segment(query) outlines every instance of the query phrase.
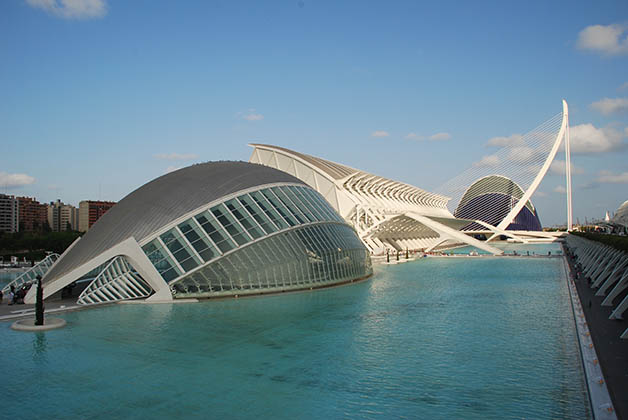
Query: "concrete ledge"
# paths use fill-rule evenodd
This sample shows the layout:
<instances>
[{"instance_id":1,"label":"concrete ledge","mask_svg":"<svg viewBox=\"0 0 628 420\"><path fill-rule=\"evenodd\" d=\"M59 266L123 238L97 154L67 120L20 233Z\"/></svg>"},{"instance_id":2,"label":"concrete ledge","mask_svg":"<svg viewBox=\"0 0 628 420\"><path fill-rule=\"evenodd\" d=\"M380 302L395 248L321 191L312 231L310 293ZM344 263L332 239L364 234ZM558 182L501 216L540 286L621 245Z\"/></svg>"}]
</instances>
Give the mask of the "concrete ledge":
<instances>
[{"instance_id":1,"label":"concrete ledge","mask_svg":"<svg viewBox=\"0 0 628 420\"><path fill-rule=\"evenodd\" d=\"M11 326L12 329L18 331L27 331L32 332L45 331L64 327L66 324L66 320L59 318L48 318L50 317L44 319L44 325L35 325L35 318L22 319L14 322Z\"/></svg>"},{"instance_id":2,"label":"concrete ledge","mask_svg":"<svg viewBox=\"0 0 628 420\"><path fill-rule=\"evenodd\" d=\"M191 303L195 303L199 300L195 298L185 298L187 299L160 300L152 301L148 301L144 299L139 299L124 301L125 300L116 302L118 304L168 304Z\"/></svg>"}]
</instances>

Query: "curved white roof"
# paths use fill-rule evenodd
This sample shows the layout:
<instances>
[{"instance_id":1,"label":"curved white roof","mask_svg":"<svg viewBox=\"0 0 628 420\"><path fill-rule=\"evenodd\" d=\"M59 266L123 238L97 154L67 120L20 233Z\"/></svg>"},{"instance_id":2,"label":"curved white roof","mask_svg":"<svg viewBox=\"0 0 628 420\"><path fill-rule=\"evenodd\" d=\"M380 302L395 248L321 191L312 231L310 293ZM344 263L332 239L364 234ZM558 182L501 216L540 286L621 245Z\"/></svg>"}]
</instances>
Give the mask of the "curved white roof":
<instances>
[{"instance_id":1,"label":"curved white roof","mask_svg":"<svg viewBox=\"0 0 628 420\"><path fill-rule=\"evenodd\" d=\"M628 226L628 200L627 200L618 208L612 220L613 223L619 224L624 226Z\"/></svg>"},{"instance_id":2,"label":"curved white roof","mask_svg":"<svg viewBox=\"0 0 628 420\"><path fill-rule=\"evenodd\" d=\"M255 186L279 182L287 182L303 184L303 182L287 173L265 166L242 162L223 161L197 164L166 174L142 186L129 194L102 216L84 236L62 256L59 260L46 274L45 279L61 276L128 238L132 237L138 242L185 214L226 195Z\"/></svg>"}]
</instances>

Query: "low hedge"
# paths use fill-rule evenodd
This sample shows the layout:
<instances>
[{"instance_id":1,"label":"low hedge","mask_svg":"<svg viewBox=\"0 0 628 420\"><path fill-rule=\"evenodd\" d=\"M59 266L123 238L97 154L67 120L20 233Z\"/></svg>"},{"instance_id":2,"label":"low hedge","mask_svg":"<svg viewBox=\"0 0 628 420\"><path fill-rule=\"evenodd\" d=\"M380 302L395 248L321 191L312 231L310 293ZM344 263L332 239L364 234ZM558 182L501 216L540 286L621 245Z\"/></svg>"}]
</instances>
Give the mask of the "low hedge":
<instances>
[{"instance_id":1,"label":"low hedge","mask_svg":"<svg viewBox=\"0 0 628 420\"><path fill-rule=\"evenodd\" d=\"M614 248L628 253L628 236L623 236L606 234L587 232L572 232L570 233L584 238L602 243L610 246Z\"/></svg>"}]
</instances>

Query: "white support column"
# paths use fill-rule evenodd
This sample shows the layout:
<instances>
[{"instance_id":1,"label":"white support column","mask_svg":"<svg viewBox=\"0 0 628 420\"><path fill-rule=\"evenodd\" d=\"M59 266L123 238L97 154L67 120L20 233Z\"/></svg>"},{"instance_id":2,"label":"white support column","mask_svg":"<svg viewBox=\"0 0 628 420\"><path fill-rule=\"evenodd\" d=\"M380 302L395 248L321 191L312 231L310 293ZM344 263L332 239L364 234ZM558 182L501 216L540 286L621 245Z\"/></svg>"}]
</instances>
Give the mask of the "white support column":
<instances>
[{"instance_id":1,"label":"white support column","mask_svg":"<svg viewBox=\"0 0 628 420\"><path fill-rule=\"evenodd\" d=\"M614 299L624 290L628 287L628 268L623 274L616 286L615 286L604 300L601 305L604 306L612 306Z\"/></svg>"},{"instance_id":2,"label":"white support column","mask_svg":"<svg viewBox=\"0 0 628 420\"><path fill-rule=\"evenodd\" d=\"M613 285L617 279L621 277L623 272L627 269L628 263L628 259L620 263L611 273L602 284L596 294L596 296L604 296L609 287ZM598 287L595 283L592 287Z\"/></svg>"},{"instance_id":3,"label":"white support column","mask_svg":"<svg viewBox=\"0 0 628 420\"><path fill-rule=\"evenodd\" d=\"M613 312L611 314L608 319L623 319L623 312L625 312L628 307L628 296L626 296ZM623 339L623 334L622 337Z\"/></svg>"},{"instance_id":4,"label":"white support column","mask_svg":"<svg viewBox=\"0 0 628 420\"><path fill-rule=\"evenodd\" d=\"M624 254L616 250L613 257L608 261L606 265L600 268L599 273L595 275L592 279L593 284L597 286L598 285L608 278L608 276L621 261L623 255Z\"/></svg>"},{"instance_id":5,"label":"white support column","mask_svg":"<svg viewBox=\"0 0 628 420\"><path fill-rule=\"evenodd\" d=\"M568 110L566 102L563 99L564 107L564 117L566 120L565 145L566 176L567 210L567 224L566 228L567 232L571 231L573 227L572 214L572 191L571 174L570 151L570 144L569 125Z\"/></svg>"}]
</instances>

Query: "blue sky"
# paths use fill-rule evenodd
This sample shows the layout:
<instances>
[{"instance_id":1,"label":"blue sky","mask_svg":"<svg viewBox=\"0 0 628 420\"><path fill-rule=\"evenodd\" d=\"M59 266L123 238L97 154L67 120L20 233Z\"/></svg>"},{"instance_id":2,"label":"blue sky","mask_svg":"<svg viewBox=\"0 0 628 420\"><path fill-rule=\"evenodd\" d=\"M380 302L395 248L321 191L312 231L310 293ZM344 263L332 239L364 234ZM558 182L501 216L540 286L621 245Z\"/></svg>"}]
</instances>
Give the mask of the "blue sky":
<instances>
[{"instance_id":1,"label":"blue sky","mask_svg":"<svg viewBox=\"0 0 628 420\"><path fill-rule=\"evenodd\" d=\"M210 160L249 160L249 141L275 144L332 160L433 191L445 181L491 152L488 139L525 133L561 111L561 98L569 101L574 171L574 217L603 217L605 210L614 211L628 196L628 3L624 1L586 2L478 2L250 1L4 0L0 4L0 189L8 194L35 196L41 201L60 200L76 205L83 199L118 200L141 185L173 168ZM565 222L564 178L549 173L533 198L544 226Z\"/></svg>"}]
</instances>

